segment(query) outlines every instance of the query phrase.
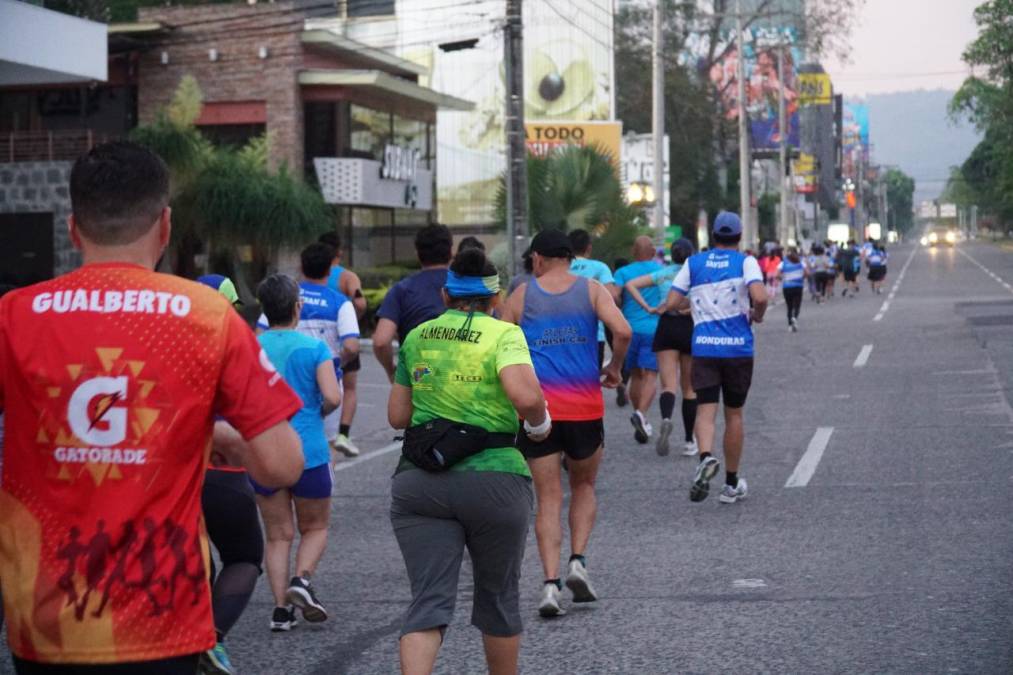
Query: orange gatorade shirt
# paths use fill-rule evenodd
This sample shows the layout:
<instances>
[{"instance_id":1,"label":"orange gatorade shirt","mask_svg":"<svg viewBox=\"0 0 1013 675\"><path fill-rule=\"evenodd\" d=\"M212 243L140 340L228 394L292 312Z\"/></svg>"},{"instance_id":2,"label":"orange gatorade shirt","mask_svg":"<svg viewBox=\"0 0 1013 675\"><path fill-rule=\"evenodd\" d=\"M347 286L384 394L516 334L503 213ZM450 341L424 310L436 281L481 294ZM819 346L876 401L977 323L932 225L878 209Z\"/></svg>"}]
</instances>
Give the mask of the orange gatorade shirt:
<instances>
[{"instance_id":1,"label":"orange gatorade shirt","mask_svg":"<svg viewBox=\"0 0 1013 675\"><path fill-rule=\"evenodd\" d=\"M215 645L208 579L208 548L199 494L209 454L214 414L222 415L247 439L292 416L303 404L274 369L247 326L224 297L204 285L126 264L95 264L47 282L11 292L0 301L0 405L7 419L0 468L0 577L11 651L21 658L38 662L95 664L163 659L203 651Z\"/></svg>"}]
</instances>

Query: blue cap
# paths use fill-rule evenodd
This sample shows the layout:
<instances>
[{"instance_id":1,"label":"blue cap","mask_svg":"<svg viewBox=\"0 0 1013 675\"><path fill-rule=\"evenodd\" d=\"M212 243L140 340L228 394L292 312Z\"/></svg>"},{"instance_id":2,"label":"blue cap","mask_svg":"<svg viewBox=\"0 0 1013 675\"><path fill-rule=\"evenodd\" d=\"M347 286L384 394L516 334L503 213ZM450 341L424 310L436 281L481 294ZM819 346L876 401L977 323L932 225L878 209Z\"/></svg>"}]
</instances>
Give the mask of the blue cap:
<instances>
[{"instance_id":1,"label":"blue cap","mask_svg":"<svg viewBox=\"0 0 1013 675\"><path fill-rule=\"evenodd\" d=\"M715 219L713 226L713 232L716 234L731 236L740 235L742 232L742 224L739 216L733 212L721 211Z\"/></svg>"}]
</instances>

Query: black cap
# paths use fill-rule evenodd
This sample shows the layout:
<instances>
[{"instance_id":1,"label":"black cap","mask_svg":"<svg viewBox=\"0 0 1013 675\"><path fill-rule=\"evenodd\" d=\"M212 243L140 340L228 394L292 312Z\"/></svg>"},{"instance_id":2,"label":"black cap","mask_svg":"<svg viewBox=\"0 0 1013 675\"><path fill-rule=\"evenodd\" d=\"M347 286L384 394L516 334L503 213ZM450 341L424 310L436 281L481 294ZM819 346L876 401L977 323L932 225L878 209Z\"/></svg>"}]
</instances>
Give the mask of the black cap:
<instances>
[{"instance_id":1,"label":"black cap","mask_svg":"<svg viewBox=\"0 0 1013 675\"><path fill-rule=\"evenodd\" d=\"M568 236L562 230L556 229L544 229L537 234L531 241L530 250L544 257L572 259L573 255L572 247Z\"/></svg>"}]
</instances>

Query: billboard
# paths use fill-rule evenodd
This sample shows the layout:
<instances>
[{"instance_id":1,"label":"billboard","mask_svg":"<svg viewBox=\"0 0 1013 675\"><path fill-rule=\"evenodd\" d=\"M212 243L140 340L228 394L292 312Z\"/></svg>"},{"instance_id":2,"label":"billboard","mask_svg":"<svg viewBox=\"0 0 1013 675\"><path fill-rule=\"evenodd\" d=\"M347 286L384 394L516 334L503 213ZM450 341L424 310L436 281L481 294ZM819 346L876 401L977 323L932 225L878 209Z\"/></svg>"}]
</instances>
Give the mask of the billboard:
<instances>
[{"instance_id":1,"label":"billboard","mask_svg":"<svg viewBox=\"0 0 1013 675\"><path fill-rule=\"evenodd\" d=\"M841 134L842 138L842 162L844 175L853 178L857 178L860 165L868 166L869 134L869 118L867 105L861 101L845 101L843 105Z\"/></svg>"},{"instance_id":2,"label":"billboard","mask_svg":"<svg viewBox=\"0 0 1013 675\"><path fill-rule=\"evenodd\" d=\"M438 111L436 124L437 214L440 221L449 225L483 225L495 223L495 197L505 166L505 79L503 33L506 5L502 0L472 0L456 3L445 0L396 0L396 34L392 37L389 21L346 22L344 29L350 38L390 50L427 68L432 75L420 82L438 91L474 102L474 111ZM524 99L526 120L569 124L613 119L613 0L532 0L524 3ZM475 39L479 40L473 48L444 52L437 45Z\"/></svg>"},{"instance_id":3,"label":"billboard","mask_svg":"<svg viewBox=\"0 0 1013 675\"><path fill-rule=\"evenodd\" d=\"M825 73L809 73L799 73L799 101L801 106L814 105L830 105L832 96L832 86L829 74Z\"/></svg>"},{"instance_id":4,"label":"billboard","mask_svg":"<svg viewBox=\"0 0 1013 675\"><path fill-rule=\"evenodd\" d=\"M611 157L618 169L621 155L622 122L593 122L547 121L525 121L526 145L529 153L538 156L545 156L561 146L572 145L594 147Z\"/></svg>"},{"instance_id":5,"label":"billboard","mask_svg":"<svg viewBox=\"0 0 1013 675\"><path fill-rule=\"evenodd\" d=\"M816 192L818 184L818 165L815 156L806 152L802 152L797 159L793 160L792 165L792 172L794 176L795 184L795 192L800 193L807 194Z\"/></svg>"}]
</instances>

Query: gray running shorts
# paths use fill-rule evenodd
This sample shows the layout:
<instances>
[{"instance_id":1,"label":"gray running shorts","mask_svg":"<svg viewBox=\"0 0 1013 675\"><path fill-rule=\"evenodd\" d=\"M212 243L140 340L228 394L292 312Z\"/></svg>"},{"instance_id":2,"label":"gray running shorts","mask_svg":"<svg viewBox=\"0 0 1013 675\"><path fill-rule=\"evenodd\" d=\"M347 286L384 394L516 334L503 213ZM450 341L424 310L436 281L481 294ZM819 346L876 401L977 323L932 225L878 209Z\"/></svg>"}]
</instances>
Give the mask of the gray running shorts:
<instances>
[{"instance_id":1,"label":"gray running shorts","mask_svg":"<svg viewBox=\"0 0 1013 675\"><path fill-rule=\"evenodd\" d=\"M474 598L471 623L484 634L499 637L510 637L523 632L519 604L519 581L528 528L533 506L533 493L530 479L516 474L486 471L451 471L435 473L410 468L397 474L392 479L391 523L405 562L411 587L412 599L403 621L400 635L444 627L451 623L457 596L459 575L466 546L473 564Z\"/></svg>"}]
</instances>

